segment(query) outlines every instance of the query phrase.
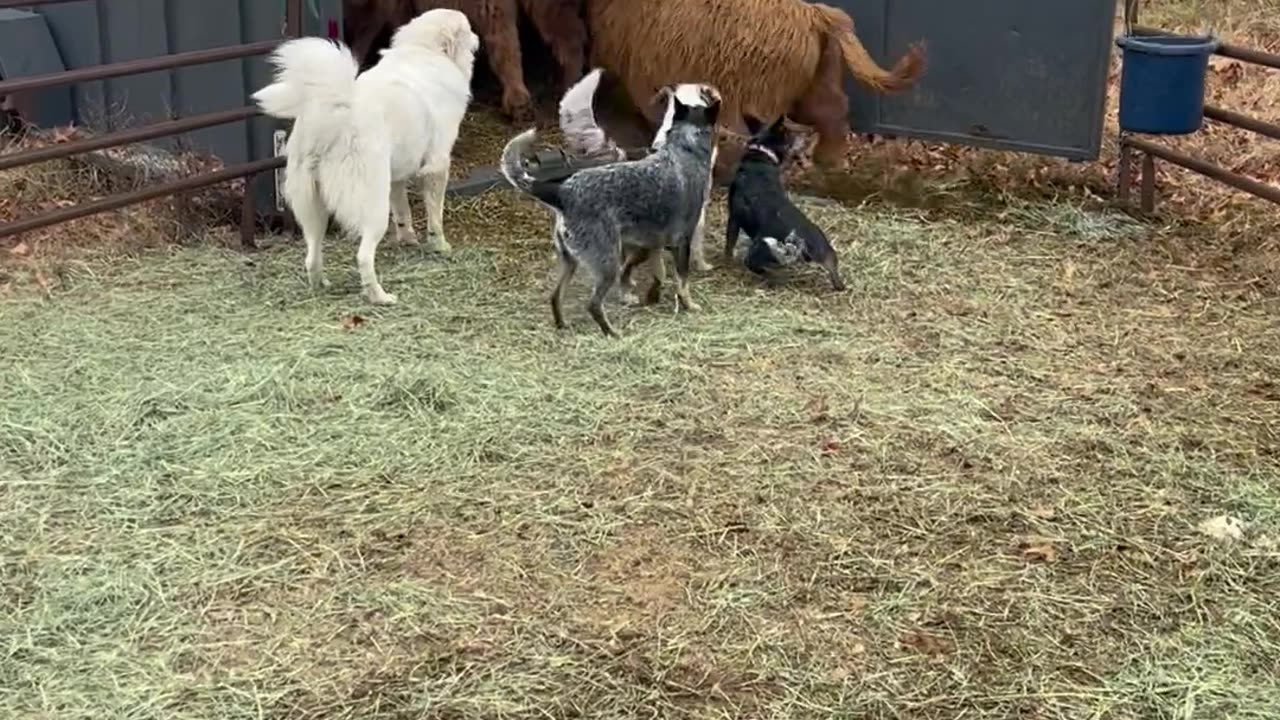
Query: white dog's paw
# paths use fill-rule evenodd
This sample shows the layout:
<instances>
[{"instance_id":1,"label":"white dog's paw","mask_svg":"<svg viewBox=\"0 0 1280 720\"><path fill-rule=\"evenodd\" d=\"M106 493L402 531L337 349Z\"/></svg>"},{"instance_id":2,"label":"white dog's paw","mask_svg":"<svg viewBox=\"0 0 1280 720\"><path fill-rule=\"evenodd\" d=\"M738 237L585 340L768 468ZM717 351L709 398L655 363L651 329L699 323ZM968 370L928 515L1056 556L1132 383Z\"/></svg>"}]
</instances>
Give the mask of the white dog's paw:
<instances>
[{"instance_id":1,"label":"white dog's paw","mask_svg":"<svg viewBox=\"0 0 1280 720\"><path fill-rule=\"evenodd\" d=\"M412 230L397 230L397 239L399 243L411 246L418 246L420 243L417 233Z\"/></svg>"},{"instance_id":2,"label":"white dog's paw","mask_svg":"<svg viewBox=\"0 0 1280 720\"><path fill-rule=\"evenodd\" d=\"M704 258L699 256L694 256L691 260L691 265L694 270L701 272L707 272L714 270L715 266Z\"/></svg>"},{"instance_id":3,"label":"white dog's paw","mask_svg":"<svg viewBox=\"0 0 1280 720\"><path fill-rule=\"evenodd\" d=\"M370 303L376 305L393 305L397 303L397 295L386 292L380 288L372 288L366 291L367 298Z\"/></svg>"},{"instance_id":4,"label":"white dog's paw","mask_svg":"<svg viewBox=\"0 0 1280 720\"><path fill-rule=\"evenodd\" d=\"M686 288L683 292L677 292L676 297L676 310L678 314L682 308L685 312L696 313L701 311L701 306L696 303Z\"/></svg>"},{"instance_id":5,"label":"white dog's paw","mask_svg":"<svg viewBox=\"0 0 1280 720\"><path fill-rule=\"evenodd\" d=\"M308 285L315 290L327 290L330 286L330 281L324 276L323 271L317 268L308 268L307 273Z\"/></svg>"},{"instance_id":6,"label":"white dog's paw","mask_svg":"<svg viewBox=\"0 0 1280 720\"><path fill-rule=\"evenodd\" d=\"M445 238L443 234L429 234L428 239L428 248L432 251L443 254L451 252L452 248Z\"/></svg>"},{"instance_id":7,"label":"white dog's paw","mask_svg":"<svg viewBox=\"0 0 1280 720\"><path fill-rule=\"evenodd\" d=\"M685 300L678 297L677 296L675 304L675 314L679 314L681 311L689 313L696 313L702 310L701 306L691 299Z\"/></svg>"}]
</instances>

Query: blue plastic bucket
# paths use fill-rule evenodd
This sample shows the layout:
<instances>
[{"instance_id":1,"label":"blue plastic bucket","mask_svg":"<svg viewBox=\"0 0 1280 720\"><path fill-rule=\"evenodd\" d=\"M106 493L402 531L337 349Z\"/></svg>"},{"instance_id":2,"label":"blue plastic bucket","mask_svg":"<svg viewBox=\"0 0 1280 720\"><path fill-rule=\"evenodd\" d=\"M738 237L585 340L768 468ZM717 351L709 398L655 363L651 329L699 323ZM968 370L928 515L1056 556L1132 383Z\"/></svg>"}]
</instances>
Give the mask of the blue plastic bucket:
<instances>
[{"instance_id":1,"label":"blue plastic bucket","mask_svg":"<svg viewBox=\"0 0 1280 720\"><path fill-rule=\"evenodd\" d=\"M1219 41L1211 36L1160 36L1122 36L1115 41L1123 52L1119 115L1119 124L1122 131L1166 135L1190 134L1199 130L1203 121L1205 82L1209 57L1219 47Z\"/></svg>"}]
</instances>

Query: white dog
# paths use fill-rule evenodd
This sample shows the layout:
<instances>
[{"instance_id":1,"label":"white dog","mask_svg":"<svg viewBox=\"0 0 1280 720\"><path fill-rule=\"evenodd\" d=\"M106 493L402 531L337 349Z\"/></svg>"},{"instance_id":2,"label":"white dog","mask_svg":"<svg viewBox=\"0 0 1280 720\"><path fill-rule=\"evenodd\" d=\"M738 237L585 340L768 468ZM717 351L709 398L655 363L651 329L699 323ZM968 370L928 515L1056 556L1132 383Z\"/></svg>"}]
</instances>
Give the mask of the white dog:
<instances>
[{"instance_id":1,"label":"white dog","mask_svg":"<svg viewBox=\"0 0 1280 720\"><path fill-rule=\"evenodd\" d=\"M378 244L388 231L388 212L393 217L400 241L417 245L407 193L408 182L420 175L428 219L428 247L443 253L450 249L443 232L442 217L452 149L470 100L472 71L479 40L462 12L438 8L423 13L398 29L376 65L360 75L357 61L345 45L314 37L286 41L273 52L271 60L276 70L274 82L252 95L265 114L295 121L286 148L285 197L302 229L307 246L305 268L312 286L324 286L322 243L330 212L342 227L360 236L357 262L363 288L370 303L395 304L396 296L383 290L376 275L374 261Z\"/></svg>"}]
</instances>

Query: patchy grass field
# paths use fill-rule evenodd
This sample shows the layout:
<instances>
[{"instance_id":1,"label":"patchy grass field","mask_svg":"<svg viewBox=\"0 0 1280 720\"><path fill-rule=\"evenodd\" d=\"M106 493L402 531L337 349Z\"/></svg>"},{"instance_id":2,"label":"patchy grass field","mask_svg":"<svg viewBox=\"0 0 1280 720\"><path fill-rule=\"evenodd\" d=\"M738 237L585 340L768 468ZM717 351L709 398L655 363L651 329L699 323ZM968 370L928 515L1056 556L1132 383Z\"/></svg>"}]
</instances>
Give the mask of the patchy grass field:
<instances>
[{"instance_id":1,"label":"patchy grass field","mask_svg":"<svg viewBox=\"0 0 1280 720\"><path fill-rule=\"evenodd\" d=\"M1153 231L1120 215L1068 205L1014 205L979 222L813 204L843 250L851 292L831 295L815 274L771 293L722 268L694 285L705 313L613 309L626 337L604 341L574 298L570 334L553 332L543 298L550 268L544 211L504 193L453 206L455 255L445 261L391 248L380 268L401 306L373 311L358 299L350 243L329 252L333 293L315 297L305 288L295 245L246 258L208 245L68 266L51 299L25 290L4 301L0 337L6 371L0 378L0 536L4 593L0 597L0 715L18 718L798 717L1273 718L1280 716L1280 440L1280 330L1276 289L1238 271L1169 264ZM1213 541L1196 526L1224 514L1248 523L1242 540Z\"/></svg>"},{"instance_id":2,"label":"patchy grass field","mask_svg":"<svg viewBox=\"0 0 1280 720\"><path fill-rule=\"evenodd\" d=\"M317 296L304 287L297 241L245 257L201 219L221 206L154 204L27 235L0 250L0 717L29 719L789 718L1273 720L1280 716L1280 228L1274 209L1173 168L1161 168L1161 215L1138 222L1108 206L1114 146L1092 165L913 143L857 145L851 174L800 179L846 205L814 200L807 207L839 246L850 292L832 295L819 274L803 274L772 291L725 267L694 278L702 314L609 308L624 337L606 342L582 309L582 286L568 303L571 332L554 332L544 299L552 272L545 211L506 192L451 203L445 220L456 254L444 259L385 244L378 269L400 306L373 310L359 298L352 243L333 241L327 256L333 291ZM1144 2L1143 24L1215 31L1242 44L1280 52L1277 0ZM0 220L118 190L84 167L61 162L0 175ZM1216 60L1209 87L1215 102L1275 122L1278 74ZM1178 147L1274 181L1278 146L1211 125ZM477 114L459 146L458 173L489 160L504 131ZM709 256L717 259L723 215L716 203Z\"/></svg>"}]
</instances>

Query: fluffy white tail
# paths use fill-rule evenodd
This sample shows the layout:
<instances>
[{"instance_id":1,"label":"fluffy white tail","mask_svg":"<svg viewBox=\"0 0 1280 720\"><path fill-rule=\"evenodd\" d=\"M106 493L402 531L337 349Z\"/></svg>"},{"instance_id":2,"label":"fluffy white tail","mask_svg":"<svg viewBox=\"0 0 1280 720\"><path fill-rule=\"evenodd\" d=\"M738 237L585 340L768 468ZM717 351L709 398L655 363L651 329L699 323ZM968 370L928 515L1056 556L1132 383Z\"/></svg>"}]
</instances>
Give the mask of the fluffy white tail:
<instances>
[{"instance_id":1,"label":"fluffy white tail","mask_svg":"<svg viewBox=\"0 0 1280 720\"><path fill-rule=\"evenodd\" d=\"M347 47L322 38L310 37L286 41L275 50L270 59L276 70L274 82L252 95L265 114L294 121L286 150L285 197L296 214L323 206L348 230L365 235L380 225L385 230L389 209L390 157L392 142L384 128L363 123L355 103L358 64Z\"/></svg>"},{"instance_id":2,"label":"fluffy white tail","mask_svg":"<svg viewBox=\"0 0 1280 720\"><path fill-rule=\"evenodd\" d=\"M276 48L269 58L275 70L274 82L254 93L252 97L264 113L282 119L297 119L308 105L323 108L331 113L349 107L353 97L356 77L359 71L359 65L352 53L345 45L314 36L287 41Z\"/></svg>"}]
</instances>

